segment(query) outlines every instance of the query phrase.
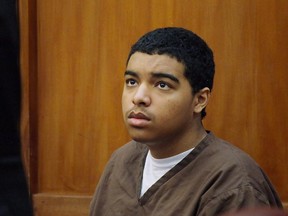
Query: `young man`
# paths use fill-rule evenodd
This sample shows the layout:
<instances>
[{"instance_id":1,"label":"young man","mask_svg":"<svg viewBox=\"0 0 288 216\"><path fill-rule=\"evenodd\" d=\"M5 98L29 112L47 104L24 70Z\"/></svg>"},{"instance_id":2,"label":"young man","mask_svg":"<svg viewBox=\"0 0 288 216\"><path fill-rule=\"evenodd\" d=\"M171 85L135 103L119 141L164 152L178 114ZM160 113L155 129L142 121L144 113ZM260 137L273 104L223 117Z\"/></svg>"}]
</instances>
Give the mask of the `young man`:
<instances>
[{"instance_id":1,"label":"young man","mask_svg":"<svg viewBox=\"0 0 288 216\"><path fill-rule=\"evenodd\" d=\"M248 155L232 145L214 136L212 132L206 131L202 124L202 118L206 115L205 108L208 103L213 83L214 71L213 53L204 41L192 32L182 28L161 28L148 33L142 37L133 45L127 61L127 67L124 75L125 81L122 99L122 106L124 121L130 135L133 140L116 151L112 156L100 180L91 204L90 216L136 216L147 215L160 216L217 215L232 209L263 205L281 207L281 203L273 187L264 173Z\"/></svg>"}]
</instances>

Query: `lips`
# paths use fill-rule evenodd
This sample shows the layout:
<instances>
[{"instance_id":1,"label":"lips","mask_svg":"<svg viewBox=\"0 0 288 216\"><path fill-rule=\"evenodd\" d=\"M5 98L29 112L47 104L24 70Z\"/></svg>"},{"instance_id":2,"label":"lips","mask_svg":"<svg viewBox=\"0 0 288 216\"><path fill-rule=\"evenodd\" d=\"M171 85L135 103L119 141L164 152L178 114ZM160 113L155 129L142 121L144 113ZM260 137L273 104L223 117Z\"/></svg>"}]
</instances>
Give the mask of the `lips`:
<instances>
[{"instance_id":1,"label":"lips","mask_svg":"<svg viewBox=\"0 0 288 216\"><path fill-rule=\"evenodd\" d=\"M128 115L128 119L127 122L130 126L137 127L144 127L148 125L151 120L145 113L141 112L137 112L137 113L133 111Z\"/></svg>"},{"instance_id":2,"label":"lips","mask_svg":"<svg viewBox=\"0 0 288 216\"><path fill-rule=\"evenodd\" d=\"M145 114L141 112L135 113L136 112L131 112L128 117L129 118L141 119L150 120L150 118Z\"/></svg>"}]
</instances>

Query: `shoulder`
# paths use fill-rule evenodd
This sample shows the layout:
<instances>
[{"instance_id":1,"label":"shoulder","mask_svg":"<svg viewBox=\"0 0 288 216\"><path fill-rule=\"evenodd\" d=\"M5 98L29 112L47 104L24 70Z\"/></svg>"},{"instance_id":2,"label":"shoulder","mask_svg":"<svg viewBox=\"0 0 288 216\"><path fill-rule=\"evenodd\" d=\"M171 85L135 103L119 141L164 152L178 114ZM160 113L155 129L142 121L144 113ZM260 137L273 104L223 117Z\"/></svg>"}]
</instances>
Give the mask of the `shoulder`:
<instances>
[{"instance_id":1,"label":"shoulder","mask_svg":"<svg viewBox=\"0 0 288 216\"><path fill-rule=\"evenodd\" d=\"M244 183L254 185L254 184L259 185L259 183L267 182L267 177L266 175L256 161L248 154L239 148L232 144L228 142L217 137L211 133L209 139L209 143L207 149L207 154L211 154L209 160L214 164L214 168L221 172L235 176Z\"/></svg>"},{"instance_id":2,"label":"shoulder","mask_svg":"<svg viewBox=\"0 0 288 216\"><path fill-rule=\"evenodd\" d=\"M205 142L207 143L207 147L204 152L211 157L210 158L209 160L213 161L218 167L222 167L223 169L228 168L233 168L233 170L239 172L240 170L242 174L247 174L253 171L253 175L258 174L262 175L262 171L261 169L255 160L248 154L239 148L232 144L227 141L221 139L217 137L212 133L210 133L207 138Z\"/></svg>"},{"instance_id":3,"label":"shoulder","mask_svg":"<svg viewBox=\"0 0 288 216\"><path fill-rule=\"evenodd\" d=\"M209 173L206 177L206 181L211 187L209 193L206 193L206 201L211 203L209 204L221 202L220 200L231 200L236 199L231 203L235 204L235 200L242 198L242 203L246 199L247 204L258 203L266 204L270 203L274 203L274 198L278 199L277 195L270 181L259 165L245 152L228 142L218 138L211 133L208 136L205 142L207 146L199 156L203 162L206 158L206 163L202 163L203 165L202 169L209 169Z\"/></svg>"},{"instance_id":4,"label":"shoulder","mask_svg":"<svg viewBox=\"0 0 288 216\"><path fill-rule=\"evenodd\" d=\"M111 159L114 160L122 160L127 161L134 160L139 157L140 157L148 151L148 150L147 146L136 142L132 140L119 148L112 154Z\"/></svg>"},{"instance_id":5,"label":"shoulder","mask_svg":"<svg viewBox=\"0 0 288 216\"><path fill-rule=\"evenodd\" d=\"M124 174L123 169L127 172L130 170L140 169L138 168L146 154L146 147L134 141L130 141L116 150L114 151L106 165L104 170L101 176L102 181L104 182L111 178L111 176L118 176L118 177L123 175Z\"/></svg>"}]
</instances>

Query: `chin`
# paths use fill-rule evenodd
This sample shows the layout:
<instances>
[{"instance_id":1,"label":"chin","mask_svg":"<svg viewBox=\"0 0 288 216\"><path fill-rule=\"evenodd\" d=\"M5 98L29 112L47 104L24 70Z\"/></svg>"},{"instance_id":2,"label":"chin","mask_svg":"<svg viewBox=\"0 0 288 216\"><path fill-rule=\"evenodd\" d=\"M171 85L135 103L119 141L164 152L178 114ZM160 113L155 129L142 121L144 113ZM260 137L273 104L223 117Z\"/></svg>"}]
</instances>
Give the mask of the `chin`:
<instances>
[{"instance_id":1,"label":"chin","mask_svg":"<svg viewBox=\"0 0 288 216\"><path fill-rule=\"evenodd\" d=\"M149 141L154 138L152 138L150 133L148 133L148 131L142 129L136 128L129 128L128 126L128 132L130 136L134 141L144 143L149 142Z\"/></svg>"},{"instance_id":2,"label":"chin","mask_svg":"<svg viewBox=\"0 0 288 216\"><path fill-rule=\"evenodd\" d=\"M154 141L155 143L155 138L147 136L148 135L142 135L136 134L138 135L132 134L130 134L130 137L135 141L141 143L150 145L148 144L153 142Z\"/></svg>"},{"instance_id":3,"label":"chin","mask_svg":"<svg viewBox=\"0 0 288 216\"><path fill-rule=\"evenodd\" d=\"M151 140L150 140L145 137L146 138L135 136L131 136L132 139L137 142L145 144L151 142Z\"/></svg>"}]
</instances>

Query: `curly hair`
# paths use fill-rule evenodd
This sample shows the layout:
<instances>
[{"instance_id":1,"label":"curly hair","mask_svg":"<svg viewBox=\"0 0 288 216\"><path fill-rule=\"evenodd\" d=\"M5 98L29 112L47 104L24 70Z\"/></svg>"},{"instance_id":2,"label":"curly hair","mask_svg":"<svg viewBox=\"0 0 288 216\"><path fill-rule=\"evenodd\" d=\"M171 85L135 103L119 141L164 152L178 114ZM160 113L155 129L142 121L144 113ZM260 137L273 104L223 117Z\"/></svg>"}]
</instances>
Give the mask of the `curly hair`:
<instances>
[{"instance_id":1,"label":"curly hair","mask_svg":"<svg viewBox=\"0 0 288 216\"><path fill-rule=\"evenodd\" d=\"M160 55L165 54L173 58L176 58L178 62L181 62L185 67L184 75L188 80L192 88L192 94L196 93L205 87L207 87L212 91L213 84L213 80L215 71L215 67L212 50L208 46L205 41L193 32L183 28L175 27L168 27L164 28L159 28L147 33L140 38L131 48L130 52L128 56L127 63L132 55L136 52L140 52L151 55L156 54ZM204 108L201 113L201 117L203 118L207 115Z\"/></svg>"}]
</instances>

